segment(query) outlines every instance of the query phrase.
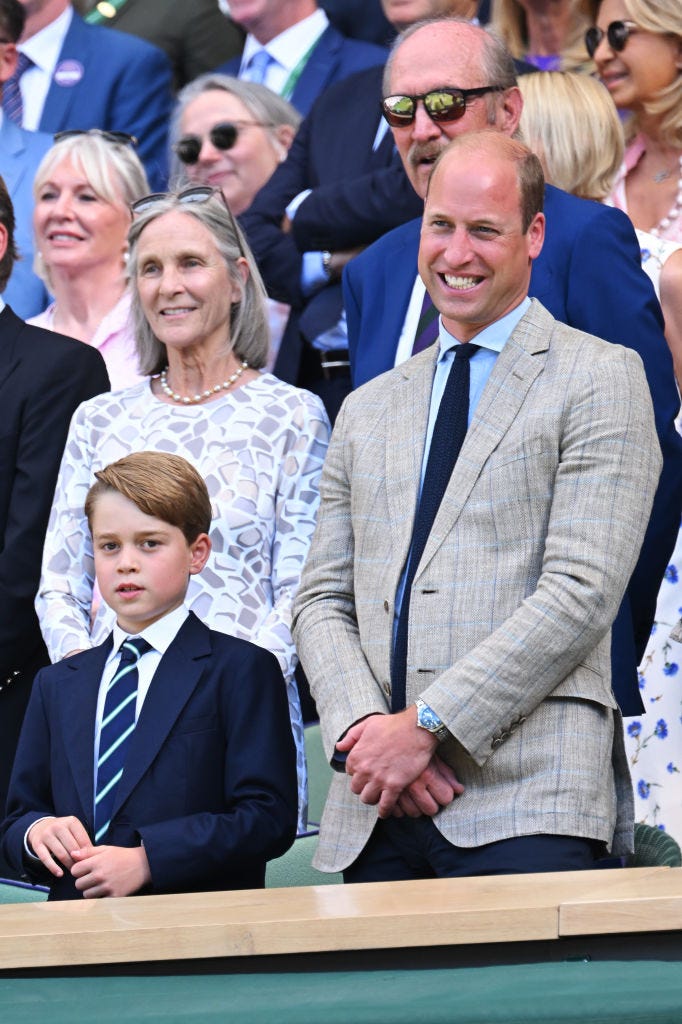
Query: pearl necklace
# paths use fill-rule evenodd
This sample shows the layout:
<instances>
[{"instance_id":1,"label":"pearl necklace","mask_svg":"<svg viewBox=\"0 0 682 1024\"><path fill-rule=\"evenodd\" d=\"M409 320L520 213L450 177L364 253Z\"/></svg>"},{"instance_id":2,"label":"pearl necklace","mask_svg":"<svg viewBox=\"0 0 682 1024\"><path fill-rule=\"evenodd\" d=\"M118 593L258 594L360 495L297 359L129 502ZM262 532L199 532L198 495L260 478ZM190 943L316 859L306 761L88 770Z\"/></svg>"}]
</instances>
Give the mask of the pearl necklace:
<instances>
[{"instance_id":1,"label":"pearl necklace","mask_svg":"<svg viewBox=\"0 0 682 1024\"><path fill-rule=\"evenodd\" d=\"M175 402L186 405L199 403L217 393L228 390L242 375L248 367L248 363L245 359L238 368L227 380L193 396L183 396L172 390L167 381L168 366L161 371L159 379L161 388L164 393Z\"/></svg>"},{"instance_id":2,"label":"pearl necklace","mask_svg":"<svg viewBox=\"0 0 682 1024\"><path fill-rule=\"evenodd\" d=\"M677 185L677 192L674 206L668 212L655 226L650 229L650 233L658 237L660 232L666 230L679 217L682 212L682 153L679 158L679 173Z\"/></svg>"}]
</instances>

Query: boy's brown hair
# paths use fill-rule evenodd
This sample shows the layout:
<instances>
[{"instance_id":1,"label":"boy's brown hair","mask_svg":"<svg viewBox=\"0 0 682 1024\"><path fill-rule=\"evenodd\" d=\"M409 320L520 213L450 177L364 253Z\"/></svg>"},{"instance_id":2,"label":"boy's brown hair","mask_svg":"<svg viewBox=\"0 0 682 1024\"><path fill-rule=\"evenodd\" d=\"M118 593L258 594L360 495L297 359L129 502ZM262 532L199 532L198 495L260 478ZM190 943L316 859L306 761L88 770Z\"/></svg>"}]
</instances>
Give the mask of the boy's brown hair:
<instances>
[{"instance_id":1,"label":"boy's brown hair","mask_svg":"<svg viewBox=\"0 0 682 1024\"><path fill-rule=\"evenodd\" d=\"M91 532L96 501L102 494L114 491L133 502L140 511L180 529L189 545L202 533L209 533L212 515L211 502L205 482L196 470L183 457L161 452L142 451L130 454L95 473L96 481L89 489L85 503L85 512Z\"/></svg>"}]
</instances>

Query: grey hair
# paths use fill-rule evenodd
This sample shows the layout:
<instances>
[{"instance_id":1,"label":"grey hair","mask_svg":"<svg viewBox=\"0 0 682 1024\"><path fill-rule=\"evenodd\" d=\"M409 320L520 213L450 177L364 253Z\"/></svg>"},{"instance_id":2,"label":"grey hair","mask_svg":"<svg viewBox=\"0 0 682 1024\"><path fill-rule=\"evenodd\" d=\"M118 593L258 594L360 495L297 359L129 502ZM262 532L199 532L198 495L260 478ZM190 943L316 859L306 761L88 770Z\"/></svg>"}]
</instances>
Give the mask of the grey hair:
<instances>
[{"instance_id":1,"label":"grey hair","mask_svg":"<svg viewBox=\"0 0 682 1024\"><path fill-rule=\"evenodd\" d=\"M137 284L138 270L138 244L144 229L160 216L173 211L179 211L198 220L210 233L227 267L231 280L241 297L232 304L231 320L225 344L225 353L232 351L238 359L246 361L251 368L260 369L265 365L269 351L269 329L266 303L267 293L253 256L240 229L221 198L214 196L202 202L179 203L177 193L171 192L136 216L131 226L128 237L133 320L138 358L141 374L148 375L159 373L168 363L165 345L156 338L142 308ZM241 279L236 262L242 255L246 259L249 272L246 282Z\"/></svg>"},{"instance_id":2,"label":"grey hair","mask_svg":"<svg viewBox=\"0 0 682 1024\"><path fill-rule=\"evenodd\" d=\"M181 123L185 110L196 98L208 91L221 91L229 94L241 102L257 121L266 125L266 133L273 146L278 141L274 130L282 125L288 125L297 130L302 120L301 114L287 101L263 85L244 81L231 76L217 73L208 73L198 77L184 87L179 93L171 118L169 130L170 158L170 178L173 188L181 188L189 182L184 164L177 158L174 148L181 135Z\"/></svg>"},{"instance_id":3,"label":"grey hair","mask_svg":"<svg viewBox=\"0 0 682 1024\"><path fill-rule=\"evenodd\" d=\"M452 16L424 19L410 26L397 36L393 43L385 66L383 80L383 96L389 95L391 90L390 81L395 54L406 40L426 26L451 24L463 26L472 33L479 34L482 40L482 65L484 84L503 86L504 91L517 86L517 78L513 58L497 34L486 28L474 25L467 19ZM463 83L456 83L463 88L470 87ZM495 96L486 99L495 103Z\"/></svg>"}]
</instances>

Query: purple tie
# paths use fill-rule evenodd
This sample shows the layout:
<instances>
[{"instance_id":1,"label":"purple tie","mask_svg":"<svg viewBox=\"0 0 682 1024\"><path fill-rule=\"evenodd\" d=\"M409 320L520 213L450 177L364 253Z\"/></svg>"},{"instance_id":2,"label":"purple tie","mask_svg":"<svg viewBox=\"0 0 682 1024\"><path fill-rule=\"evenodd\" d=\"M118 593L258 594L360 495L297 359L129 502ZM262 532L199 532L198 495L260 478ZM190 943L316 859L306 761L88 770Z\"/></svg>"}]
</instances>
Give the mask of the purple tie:
<instances>
[{"instance_id":1,"label":"purple tie","mask_svg":"<svg viewBox=\"0 0 682 1024\"><path fill-rule=\"evenodd\" d=\"M412 350L412 355L414 356L428 347L435 342L439 334L438 311L434 305L427 290L425 293L420 315L415 334L415 338Z\"/></svg>"},{"instance_id":2,"label":"purple tie","mask_svg":"<svg viewBox=\"0 0 682 1024\"><path fill-rule=\"evenodd\" d=\"M23 103L20 86L20 81L25 71L34 65L34 61L23 52L19 52L17 68L12 76L7 80L2 88L2 105L5 115L16 124L21 125L23 118Z\"/></svg>"}]
</instances>

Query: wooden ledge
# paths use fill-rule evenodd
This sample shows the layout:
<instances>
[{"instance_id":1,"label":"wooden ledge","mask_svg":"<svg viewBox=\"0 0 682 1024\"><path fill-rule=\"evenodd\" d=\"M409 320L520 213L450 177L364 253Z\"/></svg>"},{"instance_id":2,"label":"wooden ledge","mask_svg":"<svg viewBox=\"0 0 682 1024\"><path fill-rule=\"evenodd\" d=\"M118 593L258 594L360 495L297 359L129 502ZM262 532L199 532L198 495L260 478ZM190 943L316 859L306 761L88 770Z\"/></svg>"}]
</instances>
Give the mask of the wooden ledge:
<instances>
[{"instance_id":1,"label":"wooden ledge","mask_svg":"<svg viewBox=\"0 0 682 1024\"><path fill-rule=\"evenodd\" d=\"M301 953L546 940L569 936L682 928L682 869L643 868L339 886L326 886L175 895L56 903L11 904L0 906L0 969L13 969Z\"/></svg>"}]
</instances>

